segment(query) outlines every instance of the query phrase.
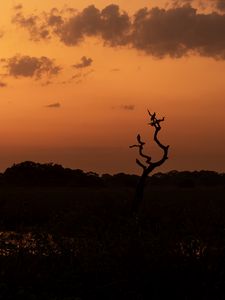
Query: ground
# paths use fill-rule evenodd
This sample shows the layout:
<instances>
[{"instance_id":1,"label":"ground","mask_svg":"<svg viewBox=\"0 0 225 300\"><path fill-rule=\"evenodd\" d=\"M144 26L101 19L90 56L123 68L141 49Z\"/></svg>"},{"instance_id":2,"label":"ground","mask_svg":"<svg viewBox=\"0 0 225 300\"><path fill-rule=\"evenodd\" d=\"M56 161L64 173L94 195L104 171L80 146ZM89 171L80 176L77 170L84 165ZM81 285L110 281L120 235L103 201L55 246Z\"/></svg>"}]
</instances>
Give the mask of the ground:
<instances>
[{"instance_id":1,"label":"ground","mask_svg":"<svg viewBox=\"0 0 225 300\"><path fill-rule=\"evenodd\" d=\"M225 187L193 187L187 188L175 187L149 186L146 190L144 202L138 217L130 215L130 208L134 193L134 188L118 187L82 187L25 187L5 186L0 188L0 229L0 299L71 299L168 299L225 299Z\"/></svg>"}]
</instances>

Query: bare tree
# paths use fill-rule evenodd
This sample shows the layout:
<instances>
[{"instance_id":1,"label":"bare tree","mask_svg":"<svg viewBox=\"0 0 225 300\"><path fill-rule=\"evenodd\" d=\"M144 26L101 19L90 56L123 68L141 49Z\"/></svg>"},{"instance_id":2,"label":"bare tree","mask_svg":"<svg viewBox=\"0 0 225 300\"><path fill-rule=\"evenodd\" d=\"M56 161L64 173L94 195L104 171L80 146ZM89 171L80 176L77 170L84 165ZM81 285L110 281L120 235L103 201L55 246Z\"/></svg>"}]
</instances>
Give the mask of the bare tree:
<instances>
[{"instance_id":1,"label":"bare tree","mask_svg":"<svg viewBox=\"0 0 225 300\"><path fill-rule=\"evenodd\" d=\"M136 159L136 163L141 167L143 171L138 183L136 190L135 197L132 206L132 213L133 213L137 214L139 210L141 204L143 200L145 184L149 174L156 168L162 165L168 158L168 154L169 146L166 146L161 143L158 138L158 134L161 129L161 122L163 122L165 118L159 119L156 117L156 113L151 114L149 110L148 109L148 113L150 117L150 123L147 124L153 127L154 127L154 140L157 145L163 150L163 153L162 158L157 161L153 162L152 161L151 157L148 155L144 154L144 148L145 142L142 141L139 133L137 137L138 144L137 144L130 146L130 148L134 148L135 147L139 148L139 155L144 159L144 163L142 162L138 159Z\"/></svg>"}]
</instances>

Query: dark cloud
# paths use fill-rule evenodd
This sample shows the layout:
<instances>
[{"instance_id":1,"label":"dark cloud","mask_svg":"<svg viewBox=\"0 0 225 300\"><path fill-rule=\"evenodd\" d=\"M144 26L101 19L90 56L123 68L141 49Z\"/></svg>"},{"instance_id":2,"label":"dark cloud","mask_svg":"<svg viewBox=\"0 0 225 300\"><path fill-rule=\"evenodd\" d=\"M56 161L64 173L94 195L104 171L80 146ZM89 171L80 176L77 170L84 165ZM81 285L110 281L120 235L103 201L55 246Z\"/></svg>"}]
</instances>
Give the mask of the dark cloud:
<instances>
[{"instance_id":1,"label":"dark cloud","mask_svg":"<svg viewBox=\"0 0 225 300\"><path fill-rule=\"evenodd\" d=\"M50 14L48 18L48 22L47 20L48 25L53 26L58 26L63 24L63 20L62 16L58 15Z\"/></svg>"},{"instance_id":2,"label":"dark cloud","mask_svg":"<svg viewBox=\"0 0 225 300\"><path fill-rule=\"evenodd\" d=\"M15 10L20 10L24 7L23 6L22 4L18 4L13 7Z\"/></svg>"},{"instance_id":3,"label":"dark cloud","mask_svg":"<svg viewBox=\"0 0 225 300\"><path fill-rule=\"evenodd\" d=\"M114 106L113 105L112 109L117 109L131 111L135 109L135 105L129 104L122 104L124 105Z\"/></svg>"},{"instance_id":4,"label":"dark cloud","mask_svg":"<svg viewBox=\"0 0 225 300\"><path fill-rule=\"evenodd\" d=\"M87 36L98 36L103 39L104 43L112 46L123 45L127 44L126 35L130 28L131 24L130 18L126 12L120 12L119 6L112 4L101 10L97 9L94 5L90 5L81 12L71 9L62 10L60 11L55 8L52 9L50 13L45 13L41 16L32 14L26 17L25 17L20 10L12 19L13 23L27 29L30 35L30 39L36 41L43 39L49 38L53 35L57 35L63 43L69 46L73 46L78 44Z\"/></svg>"},{"instance_id":5,"label":"dark cloud","mask_svg":"<svg viewBox=\"0 0 225 300\"><path fill-rule=\"evenodd\" d=\"M8 71L8 75L11 76L18 78L19 77L34 77L35 79L39 79L43 77L44 76L50 77L59 73L61 69L59 66L55 65L54 61L44 56L40 57L40 58L28 56L23 56L17 55L13 57L6 60L6 64L5 67L6 67Z\"/></svg>"},{"instance_id":6,"label":"dark cloud","mask_svg":"<svg viewBox=\"0 0 225 300\"><path fill-rule=\"evenodd\" d=\"M197 8L198 7L199 7L204 10L204 9L208 8L209 9L215 10L215 9L222 12L225 12L225 0L172 0L172 3L171 3L167 5L173 4L170 6L177 7L185 5L190 5L195 4Z\"/></svg>"},{"instance_id":7,"label":"dark cloud","mask_svg":"<svg viewBox=\"0 0 225 300\"><path fill-rule=\"evenodd\" d=\"M0 88L3 88L7 86L7 83L0 81Z\"/></svg>"},{"instance_id":8,"label":"dark cloud","mask_svg":"<svg viewBox=\"0 0 225 300\"><path fill-rule=\"evenodd\" d=\"M135 106L130 104L128 105L121 105L121 107L119 108L126 110L130 110L130 111L135 109Z\"/></svg>"},{"instance_id":9,"label":"dark cloud","mask_svg":"<svg viewBox=\"0 0 225 300\"><path fill-rule=\"evenodd\" d=\"M77 73L79 74L75 74L70 78L72 79L76 79L82 77L82 73Z\"/></svg>"},{"instance_id":10,"label":"dark cloud","mask_svg":"<svg viewBox=\"0 0 225 300\"><path fill-rule=\"evenodd\" d=\"M28 29L32 39L40 39L52 36L57 36L61 42L68 46L76 46L87 37L97 37L101 39L105 45L114 47L123 46L136 49L158 58L162 58L166 56L177 58L192 54L220 59L225 59L225 16L222 12L225 0L214 0L213 5L220 9L220 12L202 13L192 6L192 0L173 0L173 5L166 8L155 7L150 9L144 8L136 12L134 16L129 16L127 13L120 10L119 6L113 4L106 7L102 10L97 9L94 5L89 6L80 12L71 9L70 14L54 9L43 17L42 20L38 16L32 15L26 18L19 11L14 18L14 22Z\"/></svg>"},{"instance_id":11,"label":"dark cloud","mask_svg":"<svg viewBox=\"0 0 225 300\"><path fill-rule=\"evenodd\" d=\"M124 12L120 12L119 6L112 4L103 9L102 11L98 9L93 5L89 6L79 13L76 13L67 19L65 19L63 23L57 25L57 29L55 32L58 36L62 42L69 46L77 45L80 42L87 36L98 36L102 38L105 43L112 46L117 45L123 45L127 43L125 36L127 32L130 28L130 20L128 14Z\"/></svg>"},{"instance_id":12,"label":"dark cloud","mask_svg":"<svg viewBox=\"0 0 225 300\"><path fill-rule=\"evenodd\" d=\"M216 0L216 4L215 5L217 9L223 12L225 12L225 0Z\"/></svg>"},{"instance_id":13,"label":"dark cloud","mask_svg":"<svg viewBox=\"0 0 225 300\"><path fill-rule=\"evenodd\" d=\"M91 58L86 58L88 57L84 56L81 58L81 62L74 65L72 66L79 69L80 68L85 68L89 66L91 66L91 65L93 61Z\"/></svg>"},{"instance_id":14,"label":"dark cloud","mask_svg":"<svg viewBox=\"0 0 225 300\"><path fill-rule=\"evenodd\" d=\"M60 108L61 106L62 105L58 102L54 103L44 106L46 107L49 108Z\"/></svg>"},{"instance_id":15,"label":"dark cloud","mask_svg":"<svg viewBox=\"0 0 225 300\"><path fill-rule=\"evenodd\" d=\"M197 13L197 10L188 5L183 7L172 8L167 10L158 8L140 10L136 13L133 24L132 42L132 46L137 49L142 50L156 57L161 58L167 55L176 58L181 57L188 54L193 53L203 56L225 59L225 15L221 15L216 13L206 14Z\"/></svg>"},{"instance_id":16,"label":"dark cloud","mask_svg":"<svg viewBox=\"0 0 225 300\"><path fill-rule=\"evenodd\" d=\"M24 16L21 10L20 9L13 18L12 21L12 23L16 24L25 29L28 30L30 37L31 40L35 41L39 41L43 39L49 39L50 37L50 32L46 24L42 18L36 15L30 15L27 17Z\"/></svg>"},{"instance_id":17,"label":"dark cloud","mask_svg":"<svg viewBox=\"0 0 225 300\"><path fill-rule=\"evenodd\" d=\"M93 69L86 71L88 72L83 72L83 69L79 69L79 73L76 73L73 75L67 80L65 80L58 83L61 84L70 84L72 83L79 84L85 81L89 75L93 73L94 71Z\"/></svg>"}]
</instances>

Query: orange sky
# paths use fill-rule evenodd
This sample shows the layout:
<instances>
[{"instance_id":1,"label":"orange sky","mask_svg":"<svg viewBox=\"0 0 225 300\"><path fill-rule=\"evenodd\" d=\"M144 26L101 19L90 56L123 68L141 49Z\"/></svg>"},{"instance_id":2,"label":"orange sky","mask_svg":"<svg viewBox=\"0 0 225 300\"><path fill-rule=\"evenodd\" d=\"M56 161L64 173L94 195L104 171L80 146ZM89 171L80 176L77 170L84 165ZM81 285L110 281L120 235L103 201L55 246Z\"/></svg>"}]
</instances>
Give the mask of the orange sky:
<instances>
[{"instance_id":1,"label":"orange sky","mask_svg":"<svg viewBox=\"0 0 225 300\"><path fill-rule=\"evenodd\" d=\"M102 173L131 172L139 173L141 171L135 164L136 152L128 147L135 142L137 133L141 133L146 141L151 141L152 128L147 126L148 119L147 108L166 117L161 134L162 141L171 146L169 159L159 171L165 171L173 169L183 170L206 169L224 171L225 161L225 83L225 46L222 42L223 32L219 36L217 31L209 32L209 28L216 29L211 25L201 20L194 34L190 24L185 25L189 33L176 33L183 18L177 20L177 28L168 29L169 23L154 35L157 26L149 29L141 36L142 48L131 42L127 42L122 45L109 45L109 40L97 34L87 34L78 44L68 45L63 41L64 36L54 33L48 39L30 40L35 37L29 31L30 26L22 26L22 18L12 24L12 19L18 13L27 19L32 15L38 16L38 31L43 21L43 12L48 13L55 5L56 1L50 0L42 1L38 0L20 1L7 0L0 4L0 29L3 33L0 43L1 47L1 73L0 82L7 85L0 88L1 100L0 123L1 148L0 159L0 171L14 163L28 160L60 163L64 166ZM40 63L40 58L44 56L51 60L54 66L60 66L59 72L50 76L41 68L39 78L36 73L26 76L22 64L18 70L18 60L23 56L36 58L35 62ZM112 3L119 5L121 12L126 10L132 23L132 15L138 10L146 6L149 10L153 7L165 7L165 2L169 2L165 14L172 6L172 1L119 0ZM92 4L101 10L113 2L109 1L67 0L57 0L57 6L59 10L66 7L77 9L73 16L80 13L84 8ZM188 50L185 54L175 58L171 54L170 37L173 42L178 36ZM150 33L152 29L156 52L149 51L144 40ZM208 15L217 7L199 8L197 13ZM223 24L224 12L216 10L219 17L215 21L216 25ZM175 15L184 4L184 0L177 6L173 6ZM159 152L152 146L149 150L158 158ZM86 66L82 58L90 59ZM203 33L208 31L210 35L205 37ZM192 6L197 8L197 2L193 2ZM208 37L210 46L205 46ZM9 60L17 56L17 61ZM15 9L20 3L22 8ZM216 46L211 49L212 41ZM162 50L166 52L159 57ZM167 16L161 23L167 21Z\"/></svg>"}]
</instances>

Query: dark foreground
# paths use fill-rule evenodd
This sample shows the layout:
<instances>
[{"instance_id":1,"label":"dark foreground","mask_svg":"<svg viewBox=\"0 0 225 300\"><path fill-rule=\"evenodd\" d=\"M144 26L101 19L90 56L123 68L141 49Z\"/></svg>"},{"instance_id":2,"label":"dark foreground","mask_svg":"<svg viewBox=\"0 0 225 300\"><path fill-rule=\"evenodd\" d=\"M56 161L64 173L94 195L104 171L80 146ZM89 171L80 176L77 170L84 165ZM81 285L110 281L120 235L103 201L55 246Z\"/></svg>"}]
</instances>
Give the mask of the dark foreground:
<instances>
[{"instance_id":1,"label":"dark foreground","mask_svg":"<svg viewBox=\"0 0 225 300\"><path fill-rule=\"evenodd\" d=\"M130 216L129 212L134 190L130 188L79 188L74 187L60 188L35 187L22 188L13 186L0 188L0 299L33 299L60 300L105 299L215 299L225 299L225 187L194 187L188 188L152 187L147 190L139 219Z\"/></svg>"}]
</instances>

